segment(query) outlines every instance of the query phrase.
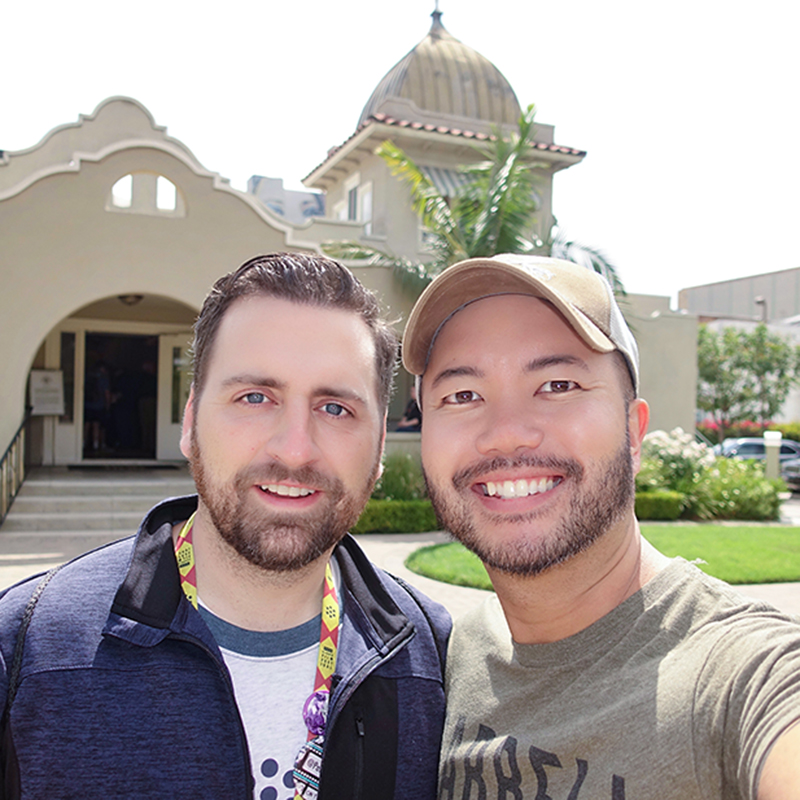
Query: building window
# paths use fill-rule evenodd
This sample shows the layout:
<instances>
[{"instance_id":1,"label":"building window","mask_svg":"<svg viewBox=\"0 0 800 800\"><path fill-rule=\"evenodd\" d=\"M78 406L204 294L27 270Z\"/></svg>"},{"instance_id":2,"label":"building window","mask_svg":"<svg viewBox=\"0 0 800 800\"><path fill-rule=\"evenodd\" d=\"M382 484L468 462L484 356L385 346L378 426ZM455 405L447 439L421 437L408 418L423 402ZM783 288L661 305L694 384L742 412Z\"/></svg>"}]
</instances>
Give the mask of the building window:
<instances>
[{"instance_id":1,"label":"building window","mask_svg":"<svg viewBox=\"0 0 800 800\"><path fill-rule=\"evenodd\" d=\"M74 418L75 359L76 337L75 332L60 332L60 368L62 372L64 391L64 414L58 419L62 423L72 423Z\"/></svg>"},{"instance_id":2,"label":"building window","mask_svg":"<svg viewBox=\"0 0 800 800\"><path fill-rule=\"evenodd\" d=\"M351 221L356 221L358 218L358 187L348 190L347 203L347 219Z\"/></svg>"},{"instance_id":3,"label":"building window","mask_svg":"<svg viewBox=\"0 0 800 800\"><path fill-rule=\"evenodd\" d=\"M358 192L360 209L359 218L364 224L364 234L368 236L372 234L373 195L372 183L368 182L359 187Z\"/></svg>"},{"instance_id":4,"label":"building window","mask_svg":"<svg viewBox=\"0 0 800 800\"><path fill-rule=\"evenodd\" d=\"M112 187L112 195L111 204L116 208L130 208L132 203L133 189L133 178L132 174L128 174L119 179Z\"/></svg>"},{"instance_id":5,"label":"building window","mask_svg":"<svg viewBox=\"0 0 800 800\"><path fill-rule=\"evenodd\" d=\"M177 188L172 182L163 176L159 175L156 180L156 206L159 211L175 211L177 206Z\"/></svg>"},{"instance_id":6,"label":"building window","mask_svg":"<svg viewBox=\"0 0 800 800\"><path fill-rule=\"evenodd\" d=\"M343 184L344 197L332 207L332 211L334 219L356 222L362 222L364 226L364 233L369 236L372 231L373 199L373 189L371 181L361 184L361 174L357 172L350 176Z\"/></svg>"},{"instance_id":7,"label":"building window","mask_svg":"<svg viewBox=\"0 0 800 800\"><path fill-rule=\"evenodd\" d=\"M171 216L184 217L186 213L183 196L176 185L163 175L146 172L134 172L119 178L112 186L106 204L106 210L157 216Z\"/></svg>"}]
</instances>

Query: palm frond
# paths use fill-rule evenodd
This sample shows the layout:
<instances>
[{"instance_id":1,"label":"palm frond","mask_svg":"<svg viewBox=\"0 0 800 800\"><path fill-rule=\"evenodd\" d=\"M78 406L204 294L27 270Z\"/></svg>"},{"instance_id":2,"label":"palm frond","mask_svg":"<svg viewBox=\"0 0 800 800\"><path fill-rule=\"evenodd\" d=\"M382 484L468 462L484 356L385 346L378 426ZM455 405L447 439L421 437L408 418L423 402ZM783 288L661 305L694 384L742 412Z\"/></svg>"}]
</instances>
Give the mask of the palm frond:
<instances>
[{"instance_id":1,"label":"palm frond","mask_svg":"<svg viewBox=\"0 0 800 800\"><path fill-rule=\"evenodd\" d=\"M395 256L375 248L364 245L356 241L325 241L320 246L323 252L328 256L342 261L359 262L365 265L391 268L400 283L416 293L420 293L431 280L435 273L429 271L426 264L414 262L406 258Z\"/></svg>"},{"instance_id":2,"label":"palm frond","mask_svg":"<svg viewBox=\"0 0 800 800\"><path fill-rule=\"evenodd\" d=\"M568 240L562 231L554 224L547 244L548 254L555 258L561 258L587 267L604 276L609 283L615 295L619 297L626 297L626 291L615 266L600 249L591 247L573 240Z\"/></svg>"}]
</instances>

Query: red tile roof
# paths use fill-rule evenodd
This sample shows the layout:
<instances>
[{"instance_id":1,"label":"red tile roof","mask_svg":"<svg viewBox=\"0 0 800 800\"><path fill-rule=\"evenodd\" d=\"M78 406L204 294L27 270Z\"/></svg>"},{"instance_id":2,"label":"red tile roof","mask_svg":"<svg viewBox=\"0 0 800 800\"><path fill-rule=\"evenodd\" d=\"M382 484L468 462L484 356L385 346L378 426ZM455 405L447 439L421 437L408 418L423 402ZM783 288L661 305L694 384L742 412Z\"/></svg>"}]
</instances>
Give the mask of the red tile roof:
<instances>
[{"instance_id":1,"label":"red tile roof","mask_svg":"<svg viewBox=\"0 0 800 800\"><path fill-rule=\"evenodd\" d=\"M304 180L316 171L373 121L400 128L407 128L413 130L421 130L481 141L486 141L495 138L493 135L454 128L407 120L400 120L383 113L377 113L371 115L361 123L354 133L340 145L333 147L329 150L325 159L309 172ZM582 157L586 156L586 151L554 144L534 142L533 147L537 150Z\"/></svg>"}]
</instances>

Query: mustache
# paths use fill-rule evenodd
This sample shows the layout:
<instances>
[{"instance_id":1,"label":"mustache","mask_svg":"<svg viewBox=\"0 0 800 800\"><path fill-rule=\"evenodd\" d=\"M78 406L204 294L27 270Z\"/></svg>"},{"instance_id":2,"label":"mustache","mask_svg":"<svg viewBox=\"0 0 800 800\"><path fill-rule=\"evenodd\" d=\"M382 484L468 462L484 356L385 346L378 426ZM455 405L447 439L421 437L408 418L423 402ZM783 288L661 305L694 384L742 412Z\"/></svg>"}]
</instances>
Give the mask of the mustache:
<instances>
[{"instance_id":1,"label":"mustache","mask_svg":"<svg viewBox=\"0 0 800 800\"><path fill-rule=\"evenodd\" d=\"M551 471L569 478L576 479L579 483L584 477L584 467L573 459L563 459L552 456L542 456L531 454L512 457L499 456L489 459L481 459L458 471L451 480L455 488L460 491L465 490L480 477L490 472L523 468L532 468Z\"/></svg>"},{"instance_id":2,"label":"mustache","mask_svg":"<svg viewBox=\"0 0 800 800\"><path fill-rule=\"evenodd\" d=\"M291 469L277 461L249 466L237 473L235 480L236 489L244 489L253 485L261 485L273 483L288 482L304 485L333 494L342 491L343 486L341 481L326 474L310 466L304 466L297 469Z\"/></svg>"}]
</instances>

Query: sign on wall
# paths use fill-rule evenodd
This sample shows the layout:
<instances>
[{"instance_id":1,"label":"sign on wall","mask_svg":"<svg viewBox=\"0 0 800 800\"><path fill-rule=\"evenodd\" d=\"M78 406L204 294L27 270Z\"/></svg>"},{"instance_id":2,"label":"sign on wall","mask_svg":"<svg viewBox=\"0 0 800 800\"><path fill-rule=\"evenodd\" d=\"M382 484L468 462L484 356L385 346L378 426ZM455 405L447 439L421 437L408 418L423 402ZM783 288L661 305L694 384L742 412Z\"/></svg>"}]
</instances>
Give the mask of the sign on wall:
<instances>
[{"instance_id":1,"label":"sign on wall","mask_svg":"<svg viewBox=\"0 0 800 800\"><path fill-rule=\"evenodd\" d=\"M63 375L61 370L32 370L30 374L30 399L32 407L31 413L38 416L49 415L59 416L64 414L64 394Z\"/></svg>"}]
</instances>

